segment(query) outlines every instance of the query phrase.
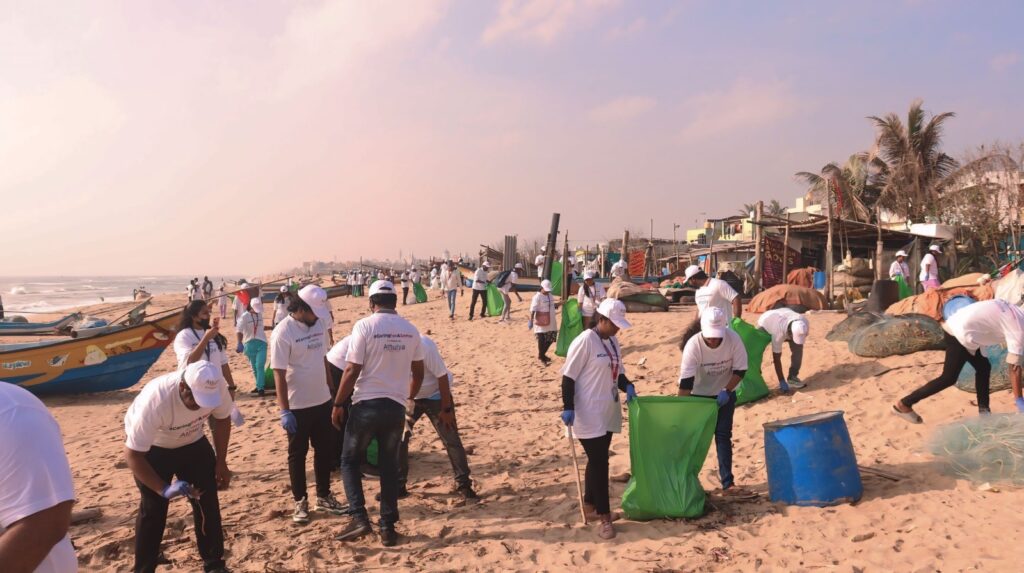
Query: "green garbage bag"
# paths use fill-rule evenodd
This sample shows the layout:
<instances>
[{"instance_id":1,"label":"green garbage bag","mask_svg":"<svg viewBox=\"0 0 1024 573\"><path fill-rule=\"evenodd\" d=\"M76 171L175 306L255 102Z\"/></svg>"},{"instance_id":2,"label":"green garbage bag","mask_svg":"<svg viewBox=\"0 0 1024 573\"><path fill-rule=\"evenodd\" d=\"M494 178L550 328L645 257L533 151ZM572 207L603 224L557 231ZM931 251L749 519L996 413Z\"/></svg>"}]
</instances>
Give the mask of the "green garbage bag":
<instances>
[{"instance_id":1,"label":"green garbage bag","mask_svg":"<svg viewBox=\"0 0 1024 573\"><path fill-rule=\"evenodd\" d=\"M487 306L487 311L490 317L500 317L504 309L504 300L500 291L495 285L489 283L486 288Z\"/></svg>"},{"instance_id":2,"label":"green garbage bag","mask_svg":"<svg viewBox=\"0 0 1024 573\"><path fill-rule=\"evenodd\" d=\"M265 390L271 390L276 388L273 370L268 364L265 371Z\"/></svg>"},{"instance_id":3,"label":"green garbage bag","mask_svg":"<svg viewBox=\"0 0 1024 573\"><path fill-rule=\"evenodd\" d=\"M898 274L895 279L894 279L898 286L898 295L900 300L913 296L913 292L912 288L908 285L904 277Z\"/></svg>"},{"instance_id":4,"label":"green garbage bag","mask_svg":"<svg viewBox=\"0 0 1024 573\"><path fill-rule=\"evenodd\" d=\"M413 285L414 296L417 303L424 303L428 301L428 297L426 292L424 288L420 282L414 282Z\"/></svg>"},{"instance_id":5,"label":"green garbage bag","mask_svg":"<svg viewBox=\"0 0 1024 573\"><path fill-rule=\"evenodd\" d=\"M557 261L553 261L551 269L552 294L561 297L563 276L563 268L561 262Z\"/></svg>"},{"instance_id":6,"label":"green garbage bag","mask_svg":"<svg viewBox=\"0 0 1024 573\"><path fill-rule=\"evenodd\" d=\"M367 463L375 467L379 465L379 445L377 439L373 438L367 447L365 455Z\"/></svg>"},{"instance_id":7,"label":"green garbage bag","mask_svg":"<svg viewBox=\"0 0 1024 573\"><path fill-rule=\"evenodd\" d=\"M737 388L737 405L753 402L767 396L769 391L761 372L762 361L765 348L771 344L771 335L765 331L738 318L732 319L731 328L742 338L748 357L747 372Z\"/></svg>"},{"instance_id":8,"label":"green garbage bag","mask_svg":"<svg viewBox=\"0 0 1024 573\"><path fill-rule=\"evenodd\" d=\"M561 357L565 357L573 340L584 331L583 320L582 314L578 306L578 300L575 298L570 298L563 303L561 323L559 329L555 354Z\"/></svg>"},{"instance_id":9,"label":"green garbage bag","mask_svg":"<svg viewBox=\"0 0 1024 573\"><path fill-rule=\"evenodd\" d=\"M621 507L628 518L635 520L647 520L659 518L694 518L704 514L706 495L698 476L709 450L717 420L718 406L714 399L691 396L640 396L628 404L631 473L632 477L623 495Z\"/></svg>"}]
</instances>

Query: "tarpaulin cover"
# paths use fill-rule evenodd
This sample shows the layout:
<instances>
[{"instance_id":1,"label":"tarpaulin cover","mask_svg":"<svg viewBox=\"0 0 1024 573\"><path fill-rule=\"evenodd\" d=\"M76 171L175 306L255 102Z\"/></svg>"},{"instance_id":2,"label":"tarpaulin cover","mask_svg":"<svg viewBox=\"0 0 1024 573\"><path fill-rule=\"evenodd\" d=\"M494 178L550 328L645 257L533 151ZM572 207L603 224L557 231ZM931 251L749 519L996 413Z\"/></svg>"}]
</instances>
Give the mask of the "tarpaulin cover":
<instances>
[{"instance_id":1,"label":"tarpaulin cover","mask_svg":"<svg viewBox=\"0 0 1024 573\"><path fill-rule=\"evenodd\" d=\"M718 408L715 399L689 396L641 396L628 404L630 443L631 479L623 495L622 508L627 517L634 520L647 520L661 518L693 518L703 515L706 495L698 477L710 447L717 419Z\"/></svg>"},{"instance_id":2,"label":"tarpaulin cover","mask_svg":"<svg viewBox=\"0 0 1024 573\"><path fill-rule=\"evenodd\" d=\"M488 284L486 288L487 296L487 309L489 316L496 317L502 314L504 307L504 300L500 291L494 284Z\"/></svg>"},{"instance_id":3,"label":"tarpaulin cover","mask_svg":"<svg viewBox=\"0 0 1024 573\"><path fill-rule=\"evenodd\" d=\"M736 390L737 396L737 405L755 401L767 396L769 391L762 375L761 369L764 351L767 346L771 344L771 335L765 331L748 323L737 317L732 320L731 327L739 335L743 342L748 356L747 371Z\"/></svg>"},{"instance_id":4,"label":"tarpaulin cover","mask_svg":"<svg viewBox=\"0 0 1024 573\"><path fill-rule=\"evenodd\" d=\"M413 288L415 299L417 303L424 303L428 301L428 297L426 292L422 284L418 282L413 282Z\"/></svg>"},{"instance_id":5,"label":"tarpaulin cover","mask_svg":"<svg viewBox=\"0 0 1024 573\"><path fill-rule=\"evenodd\" d=\"M894 279L898 286L899 298L901 300L908 297L913 296L913 290L907 283L904 277L898 274Z\"/></svg>"},{"instance_id":6,"label":"tarpaulin cover","mask_svg":"<svg viewBox=\"0 0 1024 573\"><path fill-rule=\"evenodd\" d=\"M574 298L570 298L563 303L562 310L562 317L560 325L555 353L558 356L565 357L571 344L576 337L584 331L583 318L578 306L578 300Z\"/></svg>"},{"instance_id":7,"label":"tarpaulin cover","mask_svg":"<svg viewBox=\"0 0 1024 573\"><path fill-rule=\"evenodd\" d=\"M636 250L638 251L633 251L628 254L628 271L630 276L635 277L641 277L645 276L645 270L646 260L644 251Z\"/></svg>"}]
</instances>

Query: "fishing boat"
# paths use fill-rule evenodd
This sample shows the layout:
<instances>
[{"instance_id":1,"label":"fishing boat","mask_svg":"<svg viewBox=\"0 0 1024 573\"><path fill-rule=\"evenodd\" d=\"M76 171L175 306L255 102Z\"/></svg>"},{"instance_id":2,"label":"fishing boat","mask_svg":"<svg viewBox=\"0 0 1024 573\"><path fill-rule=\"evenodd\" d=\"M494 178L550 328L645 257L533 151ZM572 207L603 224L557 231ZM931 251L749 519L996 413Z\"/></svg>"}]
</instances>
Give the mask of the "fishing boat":
<instances>
[{"instance_id":1,"label":"fishing boat","mask_svg":"<svg viewBox=\"0 0 1024 573\"><path fill-rule=\"evenodd\" d=\"M128 328L83 339L71 339L22 344L0 344L0 380L18 385L37 395L109 391L128 388L138 383L173 339L179 318L177 312Z\"/></svg>"},{"instance_id":2,"label":"fishing boat","mask_svg":"<svg viewBox=\"0 0 1024 573\"><path fill-rule=\"evenodd\" d=\"M40 323L26 322L15 322L10 320L0 321L0 336L34 336L57 335L61 334L70 329L72 324L81 318L81 314L77 313L73 313L53 322Z\"/></svg>"}]
</instances>

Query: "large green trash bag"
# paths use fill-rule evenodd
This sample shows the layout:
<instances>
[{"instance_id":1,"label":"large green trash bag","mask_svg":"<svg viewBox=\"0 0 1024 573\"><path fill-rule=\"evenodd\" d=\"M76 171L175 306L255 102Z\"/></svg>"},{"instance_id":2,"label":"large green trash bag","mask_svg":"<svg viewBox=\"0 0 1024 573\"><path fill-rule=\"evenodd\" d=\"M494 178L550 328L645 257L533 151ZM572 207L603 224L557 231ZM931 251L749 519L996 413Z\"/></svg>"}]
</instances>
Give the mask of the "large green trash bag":
<instances>
[{"instance_id":1,"label":"large green trash bag","mask_svg":"<svg viewBox=\"0 0 1024 573\"><path fill-rule=\"evenodd\" d=\"M424 303L428 301L428 297L426 292L424 288L420 282L414 282L413 285L414 296L417 303Z\"/></svg>"},{"instance_id":2,"label":"large green trash bag","mask_svg":"<svg viewBox=\"0 0 1024 573\"><path fill-rule=\"evenodd\" d=\"M771 344L771 335L765 331L736 317L732 319L731 328L742 338L748 357L747 372L737 388L737 405L743 404L755 401L765 397L769 394L769 390L762 375L761 368L765 348Z\"/></svg>"},{"instance_id":3,"label":"large green trash bag","mask_svg":"<svg viewBox=\"0 0 1024 573\"><path fill-rule=\"evenodd\" d=\"M273 370L268 363L268 365L265 370L265 390L272 390L276 388L275 380Z\"/></svg>"},{"instance_id":4,"label":"large green trash bag","mask_svg":"<svg viewBox=\"0 0 1024 573\"><path fill-rule=\"evenodd\" d=\"M557 261L553 261L551 271L552 294L556 296L561 296L563 277L563 268L561 262Z\"/></svg>"},{"instance_id":5,"label":"large green trash bag","mask_svg":"<svg viewBox=\"0 0 1024 573\"><path fill-rule=\"evenodd\" d=\"M913 295L913 290L907 283L904 277L898 274L895 279L894 279L898 286L898 295L900 300L907 298Z\"/></svg>"},{"instance_id":6,"label":"large green trash bag","mask_svg":"<svg viewBox=\"0 0 1024 573\"><path fill-rule=\"evenodd\" d=\"M501 316L504 309L504 301L500 291L494 284L488 284L486 288L487 306L488 314L493 317L497 317Z\"/></svg>"},{"instance_id":7,"label":"large green trash bag","mask_svg":"<svg viewBox=\"0 0 1024 573\"><path fill-rule=\"evenodd\" d=\"M367 463L373 466L379 466L379 444L376 438L373 438L367 447L365 455Z\"/></svg>"},{"instance_id":8,"label":"large green trash bag","mask_svg":"<svg viewBox=\"0 0 1024 573\"><path fill-rule=\"evenodd\" d=\"M623 495L621 506L627 517L634 520L647 520L661 518L694 518L704 514L706 495L698 476L709 450L717 420L718 408L716 401L708 398L688 396L640 396L628 404L631 473L632 477Z\"/></svg>"},{"instance_id":9,"label":"large green trash bag","mask_svg":"<svg viewBox=\"0 0 1024 573\"><path fill-rule=\"evenodd\" d=\"M562 316L557 341L555 353L557 356L566 357L569 348L574 339L584 331L582 314L578 306L578 300L574 298L570 298L563 303L562 310Z\"/></svg>"}]
</instances>

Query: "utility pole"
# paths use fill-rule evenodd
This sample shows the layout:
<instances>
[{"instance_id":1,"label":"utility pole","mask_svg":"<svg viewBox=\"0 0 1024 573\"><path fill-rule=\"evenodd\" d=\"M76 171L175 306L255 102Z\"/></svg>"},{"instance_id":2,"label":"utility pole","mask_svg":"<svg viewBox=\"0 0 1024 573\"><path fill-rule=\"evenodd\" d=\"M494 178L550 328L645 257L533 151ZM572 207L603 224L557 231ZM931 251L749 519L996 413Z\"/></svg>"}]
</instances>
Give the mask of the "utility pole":
<instances>
[{"instance_id":1,"label":"utility pole","mask_svg":"<svg viewBox=\"0 0 1024 573\"><path fill-rule=\"evenodd\" d=\"M550 230L547 240L543 271L541 276L541 280L550 280L551 276L552 263L554 256L560 218L560 213L553 213Z\"/></svg>"},{"instance_id":2,"label":"utility pole","mask_svg":"<svg viewBox=\"0 0 1024 573\"><path fill-rule=\"evenodd\" d=\"M678 243L677 238L677 230L681 225L673 223L673 237L674 249L675 263L675 267L674 271L678 271L680 266L679 255Z\"/></svg>"},{"instance_id":3,"label":"utility pole","mask_svg":"<svg viewBox=\"0 0 1024 573\"><path fill-rule=\"evenodd\" d=\"M629 270L628 251L629 235L629 231L625 230L624 232L620 254L620 259L625 266L625 275L628 279L630 275Z\"/></svg>"}]
</instances>

